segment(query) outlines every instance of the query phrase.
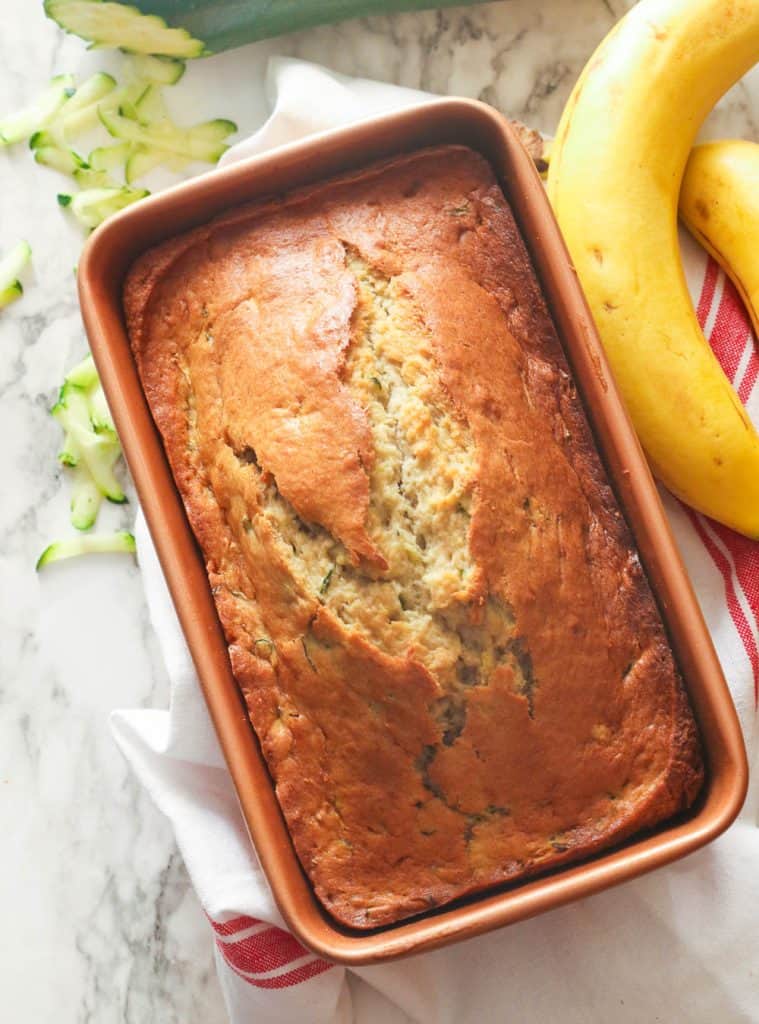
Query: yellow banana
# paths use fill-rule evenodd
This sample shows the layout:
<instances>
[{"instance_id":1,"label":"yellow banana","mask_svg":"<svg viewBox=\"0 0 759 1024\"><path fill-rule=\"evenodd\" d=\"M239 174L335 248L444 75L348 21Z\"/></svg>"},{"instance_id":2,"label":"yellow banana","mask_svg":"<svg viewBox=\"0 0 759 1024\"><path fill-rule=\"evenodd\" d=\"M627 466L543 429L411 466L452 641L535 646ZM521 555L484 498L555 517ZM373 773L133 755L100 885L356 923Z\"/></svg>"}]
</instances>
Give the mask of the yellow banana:
<instances>
[{"instance_id":1,"label":"yellow banana","mask_svg":"<svg viewBox=\"0 0 759 1024\"><path fill-rule=\"evenodd\" d=\"M680 216L696 239L713 255L733 281L751 316L755 334L759 340L759 144L741 140L726 140L699 145L694 148L687 163L679 198Z\"/></svg>"},{"instance_id":2,"label":"yellow banana","mask_svg":"<svg viewBox=\"0 0 759 1024\"><path fill-rule=\"evenodd\" d=\"M718 98L759 59L759 0L641 0L604 40L584 70L569 99L552 146L548 180L549 195L619 385L654 472L676 494L696 508L751 537L759 537L759 437L702 335L688 294L677 242L677 199L686 163L698 128Z\"/></svg>"}]
</instances>

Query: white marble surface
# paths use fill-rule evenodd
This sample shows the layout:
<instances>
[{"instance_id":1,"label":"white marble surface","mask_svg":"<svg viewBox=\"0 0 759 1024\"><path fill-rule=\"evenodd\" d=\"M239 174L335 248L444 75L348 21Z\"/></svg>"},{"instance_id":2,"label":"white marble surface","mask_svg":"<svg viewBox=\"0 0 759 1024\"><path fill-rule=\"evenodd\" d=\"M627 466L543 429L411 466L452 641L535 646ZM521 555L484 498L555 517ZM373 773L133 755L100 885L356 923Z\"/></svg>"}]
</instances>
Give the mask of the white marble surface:
<instances>
[{"instance_id":1,"label":"white marble surface","mask_svg":"<svg viewBox=\"0 0 759 1024\"><path fill-rule=\"evenodd\" d=\"M0 154L0 252L22 236L34 246L34 265L23 300L0 315L0 424L4 468L0 492L0 987L4 1018L17 1024L92 1022L99 1024L219 1024L226 1019L213 971L210 934L166 824L130 776L110 737L106 718L113 707L163 705L168 690L159 652L147 621L138 569L126 558L101 558L55 567L39 578L32 566L47 541L68 532L67 489L54 462L60 433L47 412L63 374L85 351L72 273L82 238L54 201L63 179L33 163L24 146ZM266 58L273 53L294 54L341 70L439 92L478 96L540 129L552 131L574 78L597 41L629 4L628 0L507 0L478 7L345 23L261 44L194 65L171 96L177 117L229 116L247 133L261 122L266 111L261 85ZM79 40L64 37L43 15L41 0L3 0L0 39L0 108L17 109L56 72L120 66L117 56L86 52ZM709 121L708 133L759 137L759 77L754 74L731 93ZM100 527L131 522L133 508L107 508Z\"/></svg>"}]
</instances>

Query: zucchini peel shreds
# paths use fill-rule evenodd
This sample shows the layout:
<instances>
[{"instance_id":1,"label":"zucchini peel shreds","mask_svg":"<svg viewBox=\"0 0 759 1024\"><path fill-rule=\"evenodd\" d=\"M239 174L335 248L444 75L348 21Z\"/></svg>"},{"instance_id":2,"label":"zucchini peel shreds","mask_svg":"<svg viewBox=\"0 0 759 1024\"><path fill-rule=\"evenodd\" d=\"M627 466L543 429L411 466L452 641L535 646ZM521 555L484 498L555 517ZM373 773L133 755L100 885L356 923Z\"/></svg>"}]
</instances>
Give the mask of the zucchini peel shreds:
<instances>
[{"instance_id":1,"label":"zucchini peel shreds","mask_svg":"<svg viewBox=\"0 0 759 1024\"><path fill-rule=\"evenodd\" d=\"M74 93L74 80L72 75L65 74L54 77L48 88L32 105L17 113L0 120L0 146L13 144L27 139L35 133L45 128Z\"/></svg>"},{"instance_id":2,"label":"zucchini peel shreds","mask_svg":"<svg viewBox=\"0 0 759 1024\"><path fill-rule=\"evenodd\" d=\"M36 564L37 572L48 565L62 560L87 554L104 553L123 553L134 554L136 550L135 538L130 532L120 531L109 534L101 534L78 536L51 543L41 554Z\"/></svg>"},{"instance_id":3,"label":"zucchini peel shreds","mask_svg":"<svg viewBox=\"0 0 759 1024\"><path fill-rule=\"evenodd\" d=\"M28 138L37 163L48 166L76 180L80 193L60 192L58 204L69 209L85 228L92 229L113 213L149 194L146 190L132 188L133 184L158 166L180 174L193 161L216 163L228 147L225 140L238 129L230 120L218 119L184 128L173 123L164 99L163 89L178 82L186 69L183 59L137 53L125 57L124 85L107 72L96 72L77 87L71 74L55 77L49 89L32 107L0 124L0 145ZM113 145L95 147L86 160L72 148L69 141L99 126L117 140ZM117 4L96 3L102 9L118 7L122 12L129 9ZM78 3L89 8L94 3Z\"/></svg>"},{"instance_id":4,"label":"zucchini peel shreds","mask_svg":"<svg viewBox=\"0 0 759 1024\"><path fill-rule=\"evenodd\" d=\"M124 166L129 157L132 148L130 143L126 142L120 144L98 147L90 152L87 162L91 169L101 171L112 172Z\"/></svg>"},{"instance_id":5,"label":"zucchini peel shreds","mask_svg":"<svg viewBox=\"0 0 759 1024\"><path fill-rule=\"evenodd\" d=\"M30 147L33 151L36 162L54 169L64 174L75 176L77 171L87 166L86 161L71 149L61 145L56 137L46 130L35 133L30 140Z\"/></svg>"},{"instance_id":6,"label":"zucchini peel shreds","mask_svg":"<svg viewBox=\"0 0 759 1024\"><path fill-rule=\"evenodd\" d=\"M90 401L90 419L94 429L99 434L107 432L116 437L116 429L105 396L103 389L98 380L89 397Z\"/></svg>"},{"instance_id":7,"label":"zucchini peel shreds","mask_svg":"<svg viewBox=\"0 0 759 1024\"><path fill-rule=\"evenodd\" d=\"M102 495L97 485L85 465L78 465L73 470L73 482L70 507L70 517L72 525L79 530L87 530L95 523L102 501Z\"/></svg>"},{"instance_id":8,"label":"zucchini peel shreds","mask_svg":"<svg viewBox=\"0 0 759 1024\"><path fill-rule=\"evenodd\" d=\"M104 72L97 72L80 85L64 105L54 123L61 136L65 139L74 138L96 127L98 122L98 107L107 101L117 103L117 82L111 75Z\"/></svg>"},{"instance_id":9,"label":"zucchini peel shreds","mask_svg":"<svg viewBox=\"0 0 759 1024\"><path fill-rule=\"evenodd\" d=\"M4 257L0 261L0 310L23 295L23 287L18 277L31 260L31 248L27 241L21 241Z\"/></svg>"},{"instance_id":10,"label":"zucchini peel shreds","mask_svg":"<svg viewBox=\"0 0 759 1024\"><path fill-rule=\"evenodd\" d=\"M118 48L131 53L156 54L182 59L202 56L207 52L204 43L182 28L170 28L160 16L143 14L135 7L103 0L45 0L44 6L46 14L54 20L67 32L77 35L91 43L90 48Z\"/></svg>"},{"instance_id":11,"label":"zucchini peel shreds","mask_svg":"<svg viewBox=\"0 0 759 1024\"><path fill-rule=\"evenodd\" d=\"M155 126L167 124L172 127L163 95L163 87L157 84L149 84L142 92L134 105L134 119L138 120L140 124L147 126Z\"/></svg>"},{"instance_id":12,"label":"zucchini peel shreds","mask_svg":"<svg viewBox=\"0 0 759 1024\"><path fill-rule=\"evenodd\" d=\"M169 57L144 54L129 54L127 68L129 76L135 81L155 83L161 85L174 85L183 77L186 67L183 60Z\"/></svg>"},{"instance_id":13,"label":"zucchini peel shreds","mask_svg":"<svg viewBox=\"0 0 759 1024\"><path fill-rule=\"evenodd\" d=\"M165 152L141 146L132 146L124 168L126 182L129 186L157 167L164 166L175 172L181 172L190 161L181 158L168 156Z\"/></svg>"},{"instance_id":14,"label":"zucchini peel shreds","mask_svg":"<svg viewBox=\"0 0 759 1024\"><path fill-rule=\"evenodd\" d=\"M99 379L93 357L89 354L66 375L64 387L68 385L82 389L88 389L92 388L99 383Z\"/></svg>"},{"instance_id":15,"label":"zucchini peel shreds","mask_svg":"<svg viewBox=\"0 0 759 1024\"><path fill-rule=\"evenodd\" d=\"M74 470L71 504L71 522L78 530L87 530L94 524L103 497L115 503L125 503L126 497L114 473L114 467L121 453L121 448L92 357L88 355L84 360L71 370L65 379L58 400L51 413L61 426L65 434L63 446L58 456L60 463Z\"/></svg>"},{"instance_id":16,"label":"zucchini peel shreds","mask_svg":"<svg viewBox=\"0 0 759 1024\"><path fill-rule=\"evenodd\" d=\"M112 470L122 451L116 436L109 431L96 432L89 415L89 402L80 389L68 389L64 387L64 395L53 408L52 413L65 432L64 448L59 455L59 460L67 466L85 466L103 496L114 503L121 504L126 501L126 497Z\"/></svg>"},{"instance_id":17,"label":"zucchini peel shreds","mask_svg":"<svg viewBox=\"0 0 759 1024\"><path fill-rule=\"evenodd\" d=\"M109 217L129 205L149 195L148 190L131 188L127 186L89 188L73 194L67 206L83 227L92 230L98 226Z\"/></svg>"},{"instance_id":18,"label":"zucchini peel shreds","mask_svg":"<svg viewBox=\"0 0 759 1024\"><path fill-rule=\"evenodd\" d=\"M181 129L165 118L154 124L143 124L136 120L113 111L100 108L99 113L101 121L106 129L113 137L188 160L216 163L228 147L223 140L236 131L235 123L225 119L218 119L202 123L187 129Z\"/></svg>"},{"instance_id":19,"label":"zucchini peel shreds","mask_svg":"<svg viewBox=\"0 0 759 1024\"><path fill-rule=\"evenodd\" d=\"M24 291L23 286L20 281L16 280L8 286L0 291L0 309L3 309L21 297Z\"/></svg>"},{"instance_id":20,"label":"zucchini peel shreds","mask_svg":"<svg viewBox=\"0 0 759 1024\"><path fill-rule=\"evenodd\" d=\"M120 189L122 186L109 175L106 171L96 170L89 166L85 166L74 171L72 176L82 190L97 189Z\"/></svg>"}]
</instances>

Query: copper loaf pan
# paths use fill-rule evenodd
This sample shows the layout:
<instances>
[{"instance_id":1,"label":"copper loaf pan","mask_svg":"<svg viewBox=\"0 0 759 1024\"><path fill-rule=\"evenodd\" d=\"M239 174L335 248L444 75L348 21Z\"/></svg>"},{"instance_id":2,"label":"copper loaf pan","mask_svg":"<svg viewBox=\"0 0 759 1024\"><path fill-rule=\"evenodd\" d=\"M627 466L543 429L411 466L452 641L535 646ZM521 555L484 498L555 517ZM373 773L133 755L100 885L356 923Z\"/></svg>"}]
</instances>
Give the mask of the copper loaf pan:
<instances>
[{"instance_id":1,"label":"copper loaf pan","mask_svg":"<svg viewBox=\"0 0 759 1024\"><path fill-rule=\"evenodd\" d=\"M296 936L316 953L345 964L378 962L434 948L527 918L668 863L706 844L727 828L740 810L747 783L745 752L730 695L643 456L611 376L589 312L533 164L503 118L483 104L451 98L311 138L186 183L125 210L93 233L79 264L80 299L89 340L125 452L230 771L248 829L283 916ZM139 381L125 329L121 298L124 277L135 258L147 248L239 204L312 183L374 161L434 144L465 143L488 158L515 213L571 365L604 463L635 537L695 711L705 750L707 776L703 794L688 814L587 861L514 885L506 886L386 928L361 933L339 926L321 909L298 862L276 800L272 784L232 673L203 563L187 521Z\"/></svg>"}]
</instances>

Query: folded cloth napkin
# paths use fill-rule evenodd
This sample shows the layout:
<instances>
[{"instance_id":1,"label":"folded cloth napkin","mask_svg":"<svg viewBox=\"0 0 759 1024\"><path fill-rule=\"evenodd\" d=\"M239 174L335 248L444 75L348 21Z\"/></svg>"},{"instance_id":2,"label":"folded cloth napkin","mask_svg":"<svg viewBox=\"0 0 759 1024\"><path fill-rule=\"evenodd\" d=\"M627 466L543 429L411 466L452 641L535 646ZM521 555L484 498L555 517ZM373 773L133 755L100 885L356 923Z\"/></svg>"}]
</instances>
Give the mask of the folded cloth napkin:
<instances>
[{"instance_id":1,"label":"folded cloth napkin","mask_svg":"<svg viewBox=\"0 0 759 1024\"><path fill-rule=\"evenodd\" d=\"M346 971L309 953L285 931L242 822L235 796L144 521L139 516L136 531L147 600L171 681L171 709L120 711L111 716L115 738L143 784L169 819L215 940L218 972L231 1021L261 1024L393 1024L410 1021L432 1024L505 1021L577 1024L612 1019L618 1022L759 1022L759 869L759 780L754 772L749 797L739 820L717 842L668 868L541 917L450 948L392 964ZM753 767L757 766L759 719L759 546L688 510L665 493L666 507L709 625L736 703ZM267 74L272 116L252 138L235 146L224 158L227 163L311 133L424 100L426 95L378 83L351 80L298 60L274 59ZM700 321L721 363L755 419L759 423L759 360L746 315L734 290L717 266L689 238L682 238L686 273Z\"/></svg>"}]
</instances>

